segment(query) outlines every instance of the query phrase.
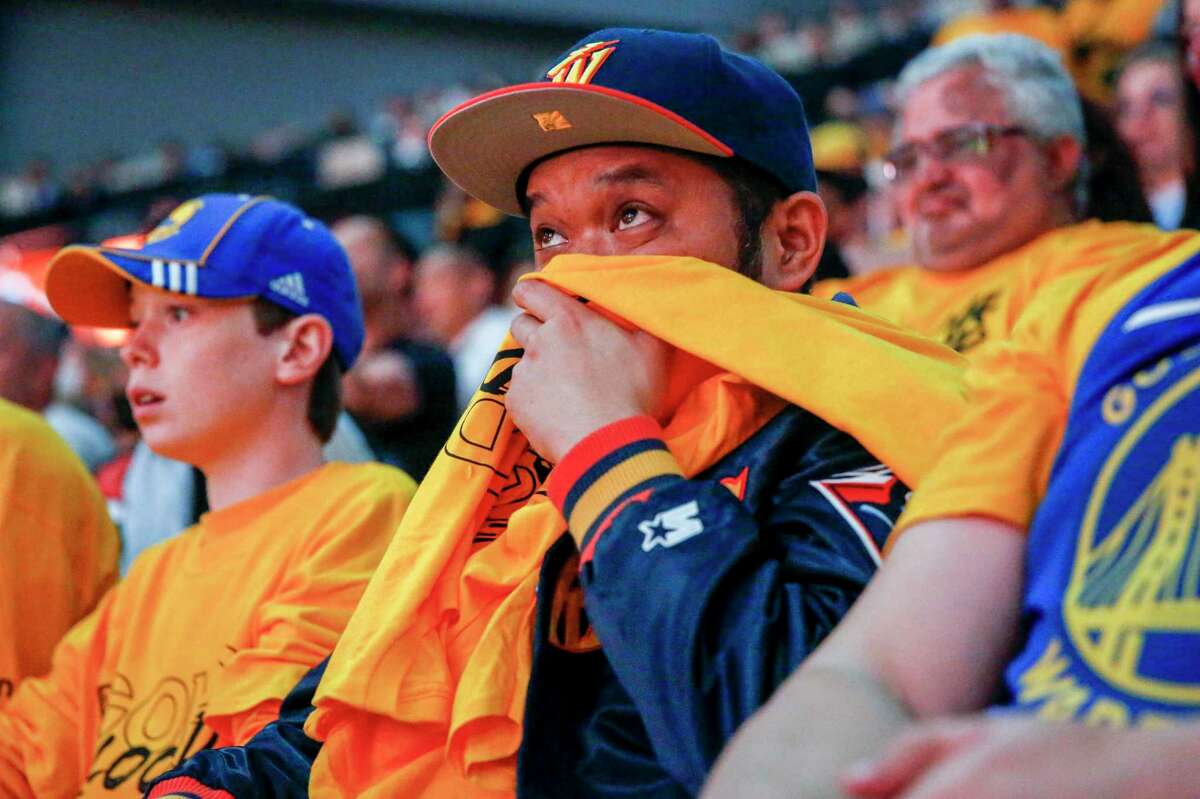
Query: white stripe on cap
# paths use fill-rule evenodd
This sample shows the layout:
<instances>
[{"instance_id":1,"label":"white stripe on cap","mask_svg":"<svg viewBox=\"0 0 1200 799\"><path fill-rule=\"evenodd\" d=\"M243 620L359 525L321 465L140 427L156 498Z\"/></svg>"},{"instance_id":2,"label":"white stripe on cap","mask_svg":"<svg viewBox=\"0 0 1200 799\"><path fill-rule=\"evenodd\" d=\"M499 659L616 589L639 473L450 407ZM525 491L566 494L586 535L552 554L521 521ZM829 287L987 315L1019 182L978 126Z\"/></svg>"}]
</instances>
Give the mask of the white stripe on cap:
<instances>
[{"instance_id":1,"label":"white stripe on cap","mask_svg":"<svg viewBox=\"0 0 1200 799\"><path fill-rule=\"evenodd\" d=\"M168 269L168 290L175 292L180 292L182 288L182 265L178 262L173 261L167 263Z\"/></svg>"},{"instance_id":2,"label":"white stripe on cap","mask_svg":"<svg viewBox=\"0 0 1200 799\"><path fill-rule=\"evenodd\" d=\"M196 295L198 290L198 270L196 264L192 263L188 263L184 265L185 285L184 291L190 295Z\"/></svg>"},{"instance_id":3,"label":"white stripe on cap","mask_svg":"<svg viewBox=\"0 0 1200 799\"><path fill-rule=\"evenodd\" d=\"M151 262L152 273L151 278L152 285L159 288L163 287L165 283L164 274L164 266L163 261L156 259Z\"/></svg>"}]
</instances>

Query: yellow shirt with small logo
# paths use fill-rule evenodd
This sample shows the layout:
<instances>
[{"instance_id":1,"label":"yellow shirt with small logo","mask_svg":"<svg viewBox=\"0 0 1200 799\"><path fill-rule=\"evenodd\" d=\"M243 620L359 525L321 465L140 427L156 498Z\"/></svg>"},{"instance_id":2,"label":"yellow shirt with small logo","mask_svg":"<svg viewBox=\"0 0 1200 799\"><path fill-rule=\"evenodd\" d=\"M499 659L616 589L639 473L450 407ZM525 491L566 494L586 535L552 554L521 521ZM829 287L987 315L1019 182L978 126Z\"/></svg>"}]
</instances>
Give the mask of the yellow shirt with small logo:
<instances>
[{"instance_id":1,"label":"yellow shirt with small logo","mask_svg":"<svg viewBox=\"0 0 1200 799\"><path fill-rule=\"evenodd\" d=\"M859 277L821 281L812 289L815 296L829 298L840 292L848 293L861 308L931 337L969 356L985 341L1008 338L1021 311L1042 285L1077 270L1110 269L1121 271L1138 268L1192 239L1191 232L1164 233L1152 225L1090 221L1046 232L1030 242L979 267L967 271L942 273L911 266L889 269Z\"/></svg>"},{"instance_id":2,"label":"yellow shirt with small logo","mask_svg":"<svg viewBox=\"0 0 1200 799\"><path fill-rule=\"evenodd\" d=\"M242 744L277 715L280 701L310 668L330 654L416 489L412 480L400 470L377 464L330 464L238 504L205 514L197 525L140 556L124 581L107 593L96 611L72 629L55 652L52 670L46 677L26 680L0 712L0 797L141 797L147 783L203 747Z\"/></svg>"},{"instance_id":3,"label":"yellow shirt with small logo","mask_svg":"<svg viewBox=\"0 0 1200 799\"><path fill-rule=\"evenodd\" d=\"M1081 373L1094 345L1119 311L1141 290L1200 251L1200 234L1190 230L1161 235L1161 247L1142 263L1130 260L1076 271L1044 285L1028 303L1008 340L989 343L972 358L967 371L968 411L950 423L940 440L941 458L912 497L887 546L893 546L901 531L929 519L974 515L987 516L1026 529L1046 492Z\"/></svg>"},{"instance_id":4,"label":"yellow shirt with small logo","mask_svg":"<svg viewBox=\"0 0 1200 799\"><path fill-rule=\"evenodd\" d=\"M109 518L103 496L85 466L60 437L36 413L0 399L0 706L23 678L48 672L54 648L65 633L91 610L117 578L118 535Z\"/></svg>"}]
</instances>

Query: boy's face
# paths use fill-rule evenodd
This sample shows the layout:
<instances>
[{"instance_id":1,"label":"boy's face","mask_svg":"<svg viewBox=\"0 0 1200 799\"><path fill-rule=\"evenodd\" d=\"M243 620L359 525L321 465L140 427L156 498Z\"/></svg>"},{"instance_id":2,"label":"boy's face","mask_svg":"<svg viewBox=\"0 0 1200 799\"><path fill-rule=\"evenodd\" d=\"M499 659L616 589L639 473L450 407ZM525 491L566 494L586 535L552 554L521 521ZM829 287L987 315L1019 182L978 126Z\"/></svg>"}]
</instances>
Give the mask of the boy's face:
<instances>
[{"instance_id":1,"label":"boy's face","mask_svg":"<svg viewBox=\"0 0 1200 799\"><path fill-rule=\"evenodd\" d=\"M236 444L254 441L257 426L265 416L275 395L274 369L280 348L278 335L262 336L256 330L252 303L208 300L134 284L130 291L133 332L121 352L130 374L126 392L136 421L147 444L157 453L204 468L240 449Z\"/></svg>"}]
</instances>

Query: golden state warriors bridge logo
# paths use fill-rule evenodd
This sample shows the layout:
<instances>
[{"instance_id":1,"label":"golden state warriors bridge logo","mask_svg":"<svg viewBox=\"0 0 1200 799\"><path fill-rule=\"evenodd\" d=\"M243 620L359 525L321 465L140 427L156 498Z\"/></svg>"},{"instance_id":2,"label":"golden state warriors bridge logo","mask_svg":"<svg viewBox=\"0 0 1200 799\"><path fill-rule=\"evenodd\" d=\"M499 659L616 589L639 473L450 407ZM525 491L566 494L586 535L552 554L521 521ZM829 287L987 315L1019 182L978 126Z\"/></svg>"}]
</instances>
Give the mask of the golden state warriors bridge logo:
<instances>
[{"instance_id":1,"label":"golden state warriors bridge logo","mask_svg":"<svg viewBox=\"0 0 1200 799\"><path fill-rule=\"evenodd\" d=\"M1113 687L1141 699L1183 705L1200 704L1200 475L1200 347L1159 362L1109 391L1102 410L1107 424L1127 428L1101 468L1085 511L1074 567L1063 607L1064 622L1075 648L1093 671Z\"/></svg>"}]
</instances>

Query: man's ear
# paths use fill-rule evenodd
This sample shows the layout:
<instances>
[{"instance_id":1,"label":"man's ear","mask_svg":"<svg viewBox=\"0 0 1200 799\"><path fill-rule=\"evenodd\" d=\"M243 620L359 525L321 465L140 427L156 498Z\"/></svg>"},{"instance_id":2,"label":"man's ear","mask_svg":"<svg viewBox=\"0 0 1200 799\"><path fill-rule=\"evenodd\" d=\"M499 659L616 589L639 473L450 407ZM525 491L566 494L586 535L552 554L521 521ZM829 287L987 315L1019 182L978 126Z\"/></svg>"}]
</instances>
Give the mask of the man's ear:
<instances>
[{"instance_id":1,"label":"man's ear","mask_svg":"<svg viewBox=\"0 0 1200 799\"><path fill-rule=\"evenodd\" d=\"M317 314L305 314L288 322L281 331L281 348L276 367L276 378L282 385L295 385L313 379L331 352L333 340L332 330L327 320Z\"/></svg>"},{"instance_id":2,"label":"man's ear","mask_svg":"<svg viewBox=\"0 0 1200 799\"><path fill-rule=\"evenodd\" d=\"M825 206L816 193L801 190L777 202L768 218L764 232L777 241L778 259L776 264L764 264L764 283L775 289L793 292L801 290L808 282L818 266L824 246L828 224Z\"/></svg>"},{"instance_id":3,"label":"man's ear","mask_svg":"<svg viewBox=\"0 0 1200 799\"><path fill-rule=\"evenodd\" d=\"M1079 141L1069 136L1059 136L1045 143L1043 148L1046 158L1046 179L1053 188L1058 190L1065 189L1073 183L1079 170L1083 156L1083 150Z\"/></svg>"}]
</instances>

